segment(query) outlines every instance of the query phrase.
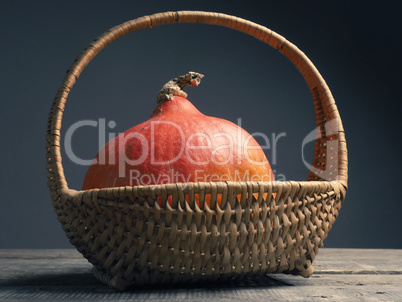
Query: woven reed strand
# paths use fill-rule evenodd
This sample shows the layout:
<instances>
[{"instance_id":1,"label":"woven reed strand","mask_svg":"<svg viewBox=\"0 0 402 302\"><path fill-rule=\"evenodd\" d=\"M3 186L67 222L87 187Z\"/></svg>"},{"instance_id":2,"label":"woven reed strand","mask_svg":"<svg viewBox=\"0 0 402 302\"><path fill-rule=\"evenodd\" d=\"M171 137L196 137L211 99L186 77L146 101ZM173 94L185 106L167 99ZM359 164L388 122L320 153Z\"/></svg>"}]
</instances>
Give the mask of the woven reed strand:
<instances>
[{"instance_id":1,"label":"woven reed strand","mask_svg":"<svg viewBox=\"0 0 402 302\"><path fill-rule=\"evenodd\" d=\"M132 20L112 28L93 41L77 58L68 70L55 98L49 114L46 149L48 184L56 213L67 236L82 254L95 266L94 271L95 276L112 287L122 290L130 284L193 280L230 277L253 273L291 273L309 276L313 271L312 262L337 216L347 188L347 153L345 136L338 110L329 88L311 61L294 45L278 34L264 27L249 21L225 14L193 11L180 11L161 13ZM311 172L305 182L232 183L210 183L176 184L161 186L112 188L77 192L68 188L63 169L60 148L60 132L63 113L68 94L84 69L95 56L106 46L122 36L134 31L170 23L200 23L227 27L250 35L273 47L286 56L297 68L304 78L312 94L316 113L316 124L321 133L317 138ZM214 201L220 193L222 200L220 206L212 201L210 209L202 200L207 193ZM327 122L336 120L336 131L328 133ZM200 206L195 203L195 193L200 201ZM172 201L172 207L166 202L168 196ZM320 171L327 173L324 181ZM159 197L162 201L161 207L156 201ZM330 161L327 157L328 153L332 156Z\"/></svg>"}]
</instances>

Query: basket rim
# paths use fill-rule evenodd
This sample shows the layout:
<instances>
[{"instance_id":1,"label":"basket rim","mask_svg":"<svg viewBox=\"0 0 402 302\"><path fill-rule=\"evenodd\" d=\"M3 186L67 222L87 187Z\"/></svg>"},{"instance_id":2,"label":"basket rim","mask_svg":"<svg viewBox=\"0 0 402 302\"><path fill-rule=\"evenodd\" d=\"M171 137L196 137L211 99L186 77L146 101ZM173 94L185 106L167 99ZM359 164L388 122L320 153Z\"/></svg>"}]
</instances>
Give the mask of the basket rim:
<instances>
[{"instance_id":1,"label":"basket rim","mask_svg":"<svg viewBox=\"0 0 402 302\"><path fill-rule=\"evenodd\" d=\"M171 190L177 188L182 189L186 191L190 188L193 188L197 190L201 190L211 185L213 186L217 186L218 189L223 186L232 186L237 191L242 189L240 188L244 185L255 188L256 192L258 192L257 188L260 186L268 186L270 185L277 190L279 187L287 185L292 185L296 184L300 187L308 186L312 187L319 186L323 184L327 184L329 186L335 186L342 183L339 181L328 181L324 180L316 181L309 181L305 180L301 181L289 180L283 181L275 180L270 181L237 181L207 182L178 182L174 183L158 184L129 186L118 186L112 187L96 188L84 190L77 190L69 188L67 190L78 192L106 191L110 190L121 189L119 190L125 189L126 190L130 189L137 190L150 190L152 191L164 189Z\"/></svg>"},{"instance_id":2,"label":"basket rim","mask_svg":"<svg viewBox=\"0 0 402 302\"><path fill-rule=\"evenodd\" d=\"M336 181L247 181L241 182L228 181L224 182L204 182L170 183L161 185L131 186L100 188L79 191L72 189L65 189L61 191L61 199L65 202L69 201L79 204L83 203L97 208L101 205L106 206L129 208L135 206L132 202L141 197L145 199L149 197L154 201L160 199L159 207L162 209L168 206L168 196L176 196L175 204L170 204L171 209L177 208L181 204L181 210L188 208L192 210L196 210L203 209L206 204L203 198L200 198L200 205L195 200L195 196L215 195L215 196L221 195L222 199L221 204L215 203L207 208L211 209L224 209L227 203L234 205L237 201L236 196L241 194L248 195L248 201L238 201L244 206L255 201L260 205L266 202L270 203L274 201L277 204L285 200L290 196L295 196L301 200L304 196L314 197L315 202L319 199L318 196L325 194L330 195L335 194L336 198L343 202L345 197L346 191L343 185ZM253 194L258 194L258 197L252 202ZM136 206L143 206L148 203L138 204ZM181 194L181 198L176 197Z\"/></svg>"}]
</instances>

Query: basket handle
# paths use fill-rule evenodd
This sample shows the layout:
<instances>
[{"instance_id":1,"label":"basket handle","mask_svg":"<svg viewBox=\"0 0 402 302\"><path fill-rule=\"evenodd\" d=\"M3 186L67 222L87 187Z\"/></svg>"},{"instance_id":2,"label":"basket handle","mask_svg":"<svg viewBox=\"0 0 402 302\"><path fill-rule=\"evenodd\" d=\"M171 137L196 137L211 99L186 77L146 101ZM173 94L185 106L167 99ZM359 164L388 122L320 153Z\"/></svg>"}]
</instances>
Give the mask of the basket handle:
<instances>
[{"instance_id":1,"label":"basket handle","mask_svg":"<svg viewBox=\"0 0 402 302\"><path fill-rule=\"evenodd\" d=\"M245 33L258 39L276 49L291 61L303 76L311 92L315 106L317 133L315 140L315 149L313 161L307 180L330 180L333 184L342 186L342 191L346 191L348 174L346 140L340 116L333 97L326 83L318 71L306 55L293 44L280 35L265 27L241 18L220 13L196 11L177 11L160 13L141 17L121 24L112 28L98 37L80 54L69 68L55 98L49 114L47 133L47 165L49 185L53 200L59 198L63 191L69 190L63 169L60 146L60 132L63 113L68 94L83 70L96 55L107 45L131 32L159 25L175 23L197 23L214 25L226 27ZM332 122L330 128L328 122Z\"/></svg>"}]
</instances>

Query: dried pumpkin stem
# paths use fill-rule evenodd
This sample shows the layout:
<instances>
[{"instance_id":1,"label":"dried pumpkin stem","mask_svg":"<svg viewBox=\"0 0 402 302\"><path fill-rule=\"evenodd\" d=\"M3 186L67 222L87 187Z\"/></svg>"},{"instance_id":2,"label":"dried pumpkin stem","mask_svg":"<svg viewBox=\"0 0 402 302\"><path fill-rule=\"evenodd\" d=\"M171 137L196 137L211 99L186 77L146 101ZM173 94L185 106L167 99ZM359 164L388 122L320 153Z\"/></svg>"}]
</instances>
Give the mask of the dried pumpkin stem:
<instances>
[{"instance_id":1,"label":"dried pumpkin stem","mask_svg":"<svg viewBox=\"0 0 402 302\"><path fill-rule=\"evenodd\" d=\"M172 100L174 96L178 96L182 97L187 98L187 94L182 89L188 86L197 86L201 83L201 79L205 76L201 74L196 72L190 72L186 74L173 79L166 83L162 88L157 95L156 100L158 104L162 101L166 99L168 100Z\"/></svg>"}]
</instances>

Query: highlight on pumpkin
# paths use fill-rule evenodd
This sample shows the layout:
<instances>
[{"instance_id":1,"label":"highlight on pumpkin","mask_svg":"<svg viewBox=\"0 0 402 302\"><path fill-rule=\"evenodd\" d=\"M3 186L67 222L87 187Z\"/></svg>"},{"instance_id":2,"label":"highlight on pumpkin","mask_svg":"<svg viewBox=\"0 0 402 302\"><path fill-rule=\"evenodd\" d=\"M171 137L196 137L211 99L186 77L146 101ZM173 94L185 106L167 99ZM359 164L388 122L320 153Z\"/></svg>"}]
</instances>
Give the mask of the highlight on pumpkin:
<instances>
[{"instance_id":1,"label":"highlight on pumpkin","mask_svg":"<svg viewBox=\"0 0 402 302\"><path fill-rule=\"evenodd\" d=\"M249 181L274 181L273 172L263 150L256 140L245 130L239 126L224 119L204 115L187 99L187 95L182 89L188 86L198 86L204 75L194 72L190 72L166 83L156 97L157 105L149 119L127 130L110 141L101 149L92 162L85 177L83 185L84 190L99 188L164 184L171 183L204 182ZM210 202L206 197L205 201L209 207ZM217 199L218 206L222 201ZM196 199L197 205L201 202Z\"/></svg>"}]
</instances>

